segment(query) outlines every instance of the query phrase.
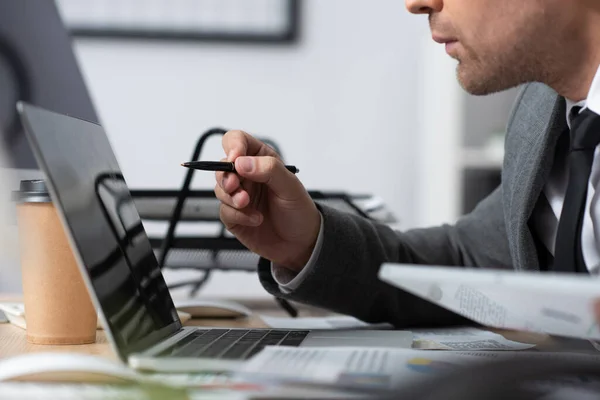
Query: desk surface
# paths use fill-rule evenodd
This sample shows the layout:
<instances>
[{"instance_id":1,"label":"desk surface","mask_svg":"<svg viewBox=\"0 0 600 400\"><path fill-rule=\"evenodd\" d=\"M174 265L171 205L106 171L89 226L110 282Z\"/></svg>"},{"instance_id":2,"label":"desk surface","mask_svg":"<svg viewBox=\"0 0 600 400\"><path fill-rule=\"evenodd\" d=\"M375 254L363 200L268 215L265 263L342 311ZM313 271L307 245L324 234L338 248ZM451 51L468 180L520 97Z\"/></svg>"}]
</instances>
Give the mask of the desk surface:
<instances>
[{"instance_id":1,"label":"desk surface","mask_svg":"<svg viewBox=\"0 0 600 400\"><path fill-rule=\"evenodd\" d=\"M117 360L117 356L113 351L103 330L97 330L96 343L87 345L37 345L27 342L25 330L9 323L0 323L0 359L27 353L42 352L70 352L97 355ZM257 313L249 318L223 319L193 319L186 322L184 326L204 326L240 328L263 328L268 327L257 314L286 317L287 313L276 306L272 299L261 301L239 301ZM320 316L327 315L322 311L309 307L299 306L301 316ZM0 296L0 301L20 301L14 296Z\"/></svg>"},{"instance_id":2,"label":"desk surface","mask_svg":"<svg viewBox=\"0 0 600 400\"><path fill-rule=\"evenodd\" d=\"M35 345L27 342L25 330L8 323L0 324L0 359L27 353L42 352L71 352L102 356L116 360L117 356L112 349L103 330L98 330L96 343L87 345ZM258 315L288 316L271 301L267 300L263 302L244 304L258 313L248 318L228 319L194 319L186 322L185 326L211 326L239 328L262 328L267 327ZM559 351L592 352L595 348L588 342L583 340L557 339L544 335L522 332L496 331L508 339L527 343L536 344L536 349L543 351ZM300 316L320 316L327 315L324 311L308 307L300 306ZM8 301L5 296L0 296L0 300Z\"/></svg>"},{"instance_id":3,"label":"desk surface","mask_svg":"<svg viewBox=\"0 0 600 400\"><path fill-rule=\"evenodd\" d=\"M87 345L35 345L27 342L25 330L8 323L0 324L0 359L26 353L43 352L70 352L97 355L113 359L117 358L110 345L103 330L97 330L96 343ZM253 316L248 318L234 319L196 319L186 322L185 326L211 326L245 328L262 328L266 326L258 316Z\"/></svg>"},{"instance_id":4,"label":"desk surface","mask_svg":"<svg viewBox=\"0 0 600 400\"><path fill-rule=\"evenodd\" d=\"M4 396L8 390L15 398L48 398L53 396L68 399L81 399L84 393L95 398L103 398L110 393L112 397L152 399L161 397L153 387L151 393L147 389L134 392L129 391L125 388L101 384L109 382L94 380L93 392L90 385L85 385L89 381L82 381L72 385L47 385L37 382L16 382L4 384L1 390ZM95 344L74 346L48 346L34 345L27 342L25 330L10 324L0 324L0 359L27 353L44 352L70 352L101 356L109 359L116 360L117 356L113 351L107 340L104 330L97 330L97 340ZM265 314L277 316L285 316L284 312L276 307L271 300L270 307L265 308L248 305L256 314L248 318L234 319L196 319L186 322L187 326L212 326L246 328L261 328L266 326L257 314ZM565 346L563 340L559 341L544 335L519 332L499 332L509 339L535 344L537 350L561 351L594 351L587 341L573 341ZM213 392L206 388L202 388L198 393L207 396L201 398L228 398L232 395L237 396L241 393L233 389L232 393L220 390ZM323 316L324 311L316 309L299 307L301 316ZM294 392L298 398L323 398L324 394L317 392L312 396L308 395L305 388L301 388L302 392ZM273 388L276 394L271 396L267 393L263 398L279 398L284 396L277 396L277 388ZM177 391L177 396L188 399ZM166 397L176 395L170 391Z\"/></svg>"}]
</instances>

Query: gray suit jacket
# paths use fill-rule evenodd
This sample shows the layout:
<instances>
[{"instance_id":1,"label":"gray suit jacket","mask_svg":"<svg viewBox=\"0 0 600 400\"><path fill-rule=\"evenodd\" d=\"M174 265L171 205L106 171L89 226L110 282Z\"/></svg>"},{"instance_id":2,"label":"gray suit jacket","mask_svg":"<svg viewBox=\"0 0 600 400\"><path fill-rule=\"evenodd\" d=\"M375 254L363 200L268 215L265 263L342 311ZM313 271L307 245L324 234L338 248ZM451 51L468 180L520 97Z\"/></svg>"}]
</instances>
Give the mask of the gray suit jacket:
<instances>
[{"instance_id":1,"label":"gray suit jacket","mask_svg":"<svg viewBox=\"0 0 600 400\"><path fill-rule=\"evenodd\" d=\"M498 268L539 271L547 268L552 259L536 239L530 224L532 213L538 202L552 165L557 140L566 127L565 100L545 85L534 83L523 87L512 111L507 129L501 185L477 206L473 212L461 218L455 225L398 232L382 225L323 206L318 206L323 214L324 238L323 245L315 266L295 291L283 294L271 275L270 262L262 259L259 268L259 277L266 290L279 297L310 304L353 316L368 322L389 322L400 328L410 326L436 326L467 322L462 318L435 305L379 281L376 274L383 262L427 264L469 267Z\"/></svg>"}]
</instances>

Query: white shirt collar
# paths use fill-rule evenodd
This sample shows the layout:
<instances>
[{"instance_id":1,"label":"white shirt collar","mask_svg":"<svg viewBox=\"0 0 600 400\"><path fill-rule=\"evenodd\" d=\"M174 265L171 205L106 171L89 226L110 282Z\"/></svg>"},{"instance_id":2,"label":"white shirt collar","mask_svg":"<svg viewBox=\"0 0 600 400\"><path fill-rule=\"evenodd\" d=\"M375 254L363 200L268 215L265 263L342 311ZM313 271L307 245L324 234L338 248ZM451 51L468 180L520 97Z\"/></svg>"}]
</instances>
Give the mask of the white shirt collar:
<instances>
[{"instance_id":1,"label":"white shirt collar","mask_svg":"<svg viewBox=\"0 0 600 400\"><path fill-rule=\"evenodd\" d=\"M600 114L600 65L592 82L587 98L579 102L575 102L569 99L566 99L566 113L567 123L570 130L571 126L571 121L569 120L569 116L572 108L576 106L581 107L581 111L587 108L596 113Z\"/></svg>"}]
</instances>

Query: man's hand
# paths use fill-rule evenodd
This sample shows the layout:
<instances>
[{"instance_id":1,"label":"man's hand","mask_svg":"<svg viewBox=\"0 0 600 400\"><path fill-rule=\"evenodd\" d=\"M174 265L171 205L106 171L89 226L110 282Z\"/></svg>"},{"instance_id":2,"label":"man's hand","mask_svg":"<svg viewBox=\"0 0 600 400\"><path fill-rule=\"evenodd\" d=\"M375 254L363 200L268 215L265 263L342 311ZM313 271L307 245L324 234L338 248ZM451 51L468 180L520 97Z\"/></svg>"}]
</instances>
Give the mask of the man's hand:
<instances>
[{"instance_id":1,"label":"man's hand","mask_svg":"<svg viewBox=\"0 0 600 400\"><path fill-rule=\"evenodd\" d=\"M236 173L217 172L215 194L221 202L220 217L228 230L238 238L248 249L277 264L298 272L307 263L313 251L320 228L320 215L313 201L297 177L287 170L275 151L269 146L248 134L240 131L229 131L223 138L222 144L228 161L235 162Z\"/></svg>"}]
</instances>

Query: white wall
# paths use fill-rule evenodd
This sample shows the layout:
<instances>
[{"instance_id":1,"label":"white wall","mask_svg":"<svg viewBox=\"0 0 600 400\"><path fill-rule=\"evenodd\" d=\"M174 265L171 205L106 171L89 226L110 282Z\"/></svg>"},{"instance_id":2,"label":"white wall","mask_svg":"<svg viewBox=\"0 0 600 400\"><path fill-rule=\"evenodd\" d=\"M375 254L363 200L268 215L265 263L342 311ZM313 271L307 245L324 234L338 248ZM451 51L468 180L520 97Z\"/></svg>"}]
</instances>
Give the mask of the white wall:
<instances>
[{"instance_id":1,"label":"white wall","mask_svg":"<svg viewBox=\"0 0 600 400\"><path fill-rule=\"evenodd\" d=\"M416 158L415 167L419 174L418 182L415 193L416 199L413 210L416 217L416 222L419 226L426 227L455 222L460 212L461 191L462 189L460 161L462 137L464 129L463 110L466 95L457 82L455 70L456 62L447 55L442 47L425 36L421 41L420 49L422 68L418 83L417 95L418 113L418 134L416 138L418 153Z\"/></svg>"},{"instance_id":2,"label":"white wall","mask_svg":"<svg viewBox=\"0 0 600 400\"><path fill-rule=\"evenodd\" d=\"M190 156L197 137L204 129L215 126L240 129L271 137L280 144L287 160L301 168L301 180L310 189L335 189L378 194L384 198L402 221L402 228L419 224L414 213L417 176L415 171L417 123L417 105L415 100L419 70L419 38L428 35L426 18L409 15L402 0L305 0L302 38L298 45L287 47L220 45L201 43L179 43L104 41L78 39L75 49L101 119L108 133L129 184L135 188L177 188L181 183L184 172L179 164ZM241 292L250 297L264 292L253 275L215 276L206 291L206 295L225 295ZM194 188L210 188L214 186L212 173L197 174ZM204 154L205 160L222 158L219 141L215 139Z\"/></svg>"}]
</instances>

